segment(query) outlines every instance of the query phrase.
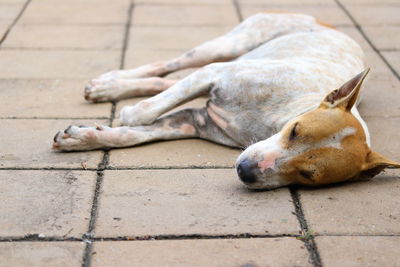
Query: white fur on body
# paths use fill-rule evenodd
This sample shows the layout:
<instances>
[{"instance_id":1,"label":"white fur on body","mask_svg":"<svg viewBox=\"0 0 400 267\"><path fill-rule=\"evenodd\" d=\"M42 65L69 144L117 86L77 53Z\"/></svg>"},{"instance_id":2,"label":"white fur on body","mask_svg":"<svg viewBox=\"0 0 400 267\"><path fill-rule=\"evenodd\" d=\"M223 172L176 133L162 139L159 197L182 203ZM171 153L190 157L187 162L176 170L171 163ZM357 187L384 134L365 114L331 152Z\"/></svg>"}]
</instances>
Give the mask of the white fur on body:
<instances>
[{"instance_id":1,"label":"white fur on body","mask_svg":"<svg viewBox=\"0 0 400 267\"><path fill-rule=\"evenodd\" d=\"M363 53L359 45L346 35L335 30L319 25L312 16L293 14L264 14L253 15L227 34L193 49L178 58L165 62L147 65L133 70L110 72L96 79L98 86L94 83L87 90L89 100L101 90L101 97L109 100L118 99L115 95L122 95L115 87L107 89L104 84L122 79L139 79L131 87L137 91L137 84L149 84L144 78L161 75L188 67L206 66L178 82L173 81L171 87L155 96L130 107L121 110L120 117L122 124L135 127L128 129L110 128L105 131L98 131L93 128L73 128L73 133L58 134L55 139L60 149L67 150L82 150L106 147L123 147L160 139L172 139L203 136L185 126L182 131L161 122L162 128L158 128L155 139L154 128L148 129L145 125L150 125L167 111L206 92L210 92L211 97L206 114L218 128L220 136L214 138L216 131L204 138L223 144L233 146L246 146L269 137L278 132L286 122L304 113L317 107L326 94L364 70ZM355 108L351 111L360 120L369 139L368 129ZM90 135L96 135L95 140L87 141L88 131L94 131ZM129 92L129 85L123 85L125 95L135 95ZM225 63L211 63L217 61L226 61L236 59ZM140 136L139 140L134 140L133 135Z\"/></svg>"}]
</instances>

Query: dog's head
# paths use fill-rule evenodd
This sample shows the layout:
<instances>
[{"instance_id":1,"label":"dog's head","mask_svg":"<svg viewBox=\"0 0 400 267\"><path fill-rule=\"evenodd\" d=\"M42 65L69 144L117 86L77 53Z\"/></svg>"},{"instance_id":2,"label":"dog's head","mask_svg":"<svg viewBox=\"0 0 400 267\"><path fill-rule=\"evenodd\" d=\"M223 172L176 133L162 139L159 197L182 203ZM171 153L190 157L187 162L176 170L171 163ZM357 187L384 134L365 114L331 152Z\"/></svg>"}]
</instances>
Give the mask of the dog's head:
<instances>
[{"instance_id":1,"label":"dog's head","mask_svg":"<svg viewBox=\"0 0 400 267\"><path fill-rule=\"evenodd\" d=\"M318 108L308 112L288 122L280 132L265 140L256 143L248 147L238 158L236 166L239 177L248 187L258 189L270 189L291 184L320 185L333 183L360 178L371 178L386 168L400 168L400 164L394 162L375 152L371 151L366 141L366 136L360 122L352 115L351 110L357 99L361 85L369 70L366 70L326 96Z\"/></svg>"}]
</instances>

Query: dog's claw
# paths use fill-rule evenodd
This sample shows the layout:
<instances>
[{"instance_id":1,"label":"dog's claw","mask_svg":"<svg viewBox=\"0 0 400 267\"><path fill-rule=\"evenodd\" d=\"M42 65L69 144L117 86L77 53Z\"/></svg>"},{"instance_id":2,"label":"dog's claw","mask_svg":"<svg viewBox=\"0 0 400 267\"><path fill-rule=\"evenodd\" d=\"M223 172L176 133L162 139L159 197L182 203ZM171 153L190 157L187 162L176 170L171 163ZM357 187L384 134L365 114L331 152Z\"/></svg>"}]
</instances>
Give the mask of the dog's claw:
<instances>
[{"instance_id":1,"label":"dog's claw","mask_svg":"<svg viewBox=\"0 0 400 267\"><path fill-rule=\"evenodd\" d=\"M71 125L67 127L64 131L65 134L69 133L68 132L72 127L72 125Z\"/></svg>"},{"instance_id":2,"label":"dog's claw","mask_svg":"<svg viewBox=\"0 0 400 267\"><path fill-rule=\"evenodd\" d=\"M58 133L54 136L53 141L56 143L59 135L62 134L62 131L58 131L60 132L56 132Z\"/></svg>"}]
</instances>

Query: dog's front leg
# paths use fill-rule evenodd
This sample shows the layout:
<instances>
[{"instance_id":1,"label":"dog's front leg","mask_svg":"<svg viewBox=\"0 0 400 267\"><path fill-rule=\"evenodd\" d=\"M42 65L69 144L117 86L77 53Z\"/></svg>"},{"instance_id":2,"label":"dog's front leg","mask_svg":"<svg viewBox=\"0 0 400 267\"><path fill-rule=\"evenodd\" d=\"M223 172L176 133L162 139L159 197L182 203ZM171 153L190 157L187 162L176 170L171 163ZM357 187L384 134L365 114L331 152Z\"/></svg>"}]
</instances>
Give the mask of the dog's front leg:
<instances>
[{"instance_id":1,"label":"dog's front leg","mask_svg":"<svg viewBox=\"0 0 400 267\"><path fill-rule=\"evenodd\" d=\"M133 106L124 107L120 113L120 120L122 125L134 126L139 125L147 125L151 124L161 115L179 105L206 93L214 86L214 82L219 79L219 73L225 64L234 64L232 63L213 63L193 73L184 79L178 82L166 90L157 95L142 101Z\"/></svg>"},{"instance_id":2,"label":"dog's front leg","mask_svg":"<svg viewBox=\"0 0 400 267\"><path fill-rule=\"evenodd\" d=\"M90 150L106 148L128 147L157 140L168 140L190 138L200 138L207 139L222 144L230 146L239 146L223 134L212 122L209 118L205 109L185 109L159 119L153 124L148 126L120 127L112 128L105 126L91 127L79 126L69 126L66 130L58 132L54 138L53 148L62 151L75 151Z\"/></svg>"}]
</instances>

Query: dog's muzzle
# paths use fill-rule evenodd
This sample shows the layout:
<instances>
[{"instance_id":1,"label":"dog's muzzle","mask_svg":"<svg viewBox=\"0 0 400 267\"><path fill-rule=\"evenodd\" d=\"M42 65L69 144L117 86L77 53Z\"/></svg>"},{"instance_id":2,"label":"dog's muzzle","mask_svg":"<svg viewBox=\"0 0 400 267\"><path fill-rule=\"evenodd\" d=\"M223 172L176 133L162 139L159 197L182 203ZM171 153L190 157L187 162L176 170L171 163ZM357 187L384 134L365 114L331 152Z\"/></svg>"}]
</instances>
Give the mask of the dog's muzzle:
<instances>
[{"instance_id":1,"label":"dog's muzzle","mask_svg":"<svg viewBox=\"0 0 400 267\"><path fill-rule=\"evenodd\" d=\"M251 184L256 182L257 180L257 173L256 173L258 168L257 166L257 162L253 161L252 161L246 158L239 163L236 168L240 180L246 184Z\"/></svg>"}]
</instances>

